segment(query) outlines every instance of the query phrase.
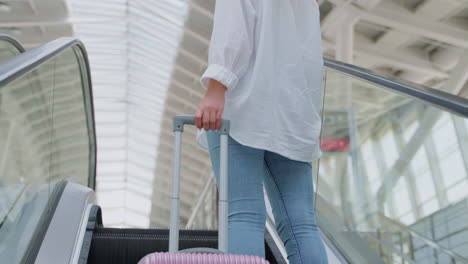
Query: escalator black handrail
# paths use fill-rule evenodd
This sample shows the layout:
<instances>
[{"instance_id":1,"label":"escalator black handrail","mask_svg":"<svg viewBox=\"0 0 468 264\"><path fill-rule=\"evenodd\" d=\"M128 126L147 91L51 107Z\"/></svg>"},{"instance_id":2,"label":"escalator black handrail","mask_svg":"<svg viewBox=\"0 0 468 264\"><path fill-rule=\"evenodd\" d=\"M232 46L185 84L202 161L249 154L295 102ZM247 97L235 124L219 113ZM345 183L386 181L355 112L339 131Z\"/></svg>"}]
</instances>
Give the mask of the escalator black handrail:
<instances>
[{"instance_id":1,"label":"escalator black handrail","mask_svg":"<svg viewBox=\"0 0 468 264\"><path fill-rule=\"evenodd\" d=\"M372 83L391 90L402 95L418 99L437 107L463 116L468 118L468 99L439 90L431 88L425 86L391 76L392 75L378 74L371 71L357 66L326 58L324 58L324 66L359 79Z\"/></svg>"},{"instance_id":2,"label":"escalator black handrail","mask_svg":"<svg viewBox=\"0 0 468 264\"><path fill-rule=\"evenodd\" d=\"M87 83L88 91L82 91L86 94L83 95L89 136L90 144L90 167L92 163L89 174L94 176L88 184L90 188L95 189L96 173L96 160L97 154L95 120L91 78L89 62L86 49L84 45L79 39L67 37L63 37L30 50L16 56L4 62L0 63L0 90L8 84L24 76L37 68L41 65L56 57L69 48L76 47L79 49L82 65L80 65L81 74L83 81Z\"/></svg>"},{"instance_id":3,"label":"escalator black handrail","mask_svg":"<svg viewBox=\"0 0 468 264\"><path fill-rule=\"evenodd\" d=\"M25 52L25 48L23 47L19 41L9 35L4 34L0 34L0 41L5 41L9 43L13 46L21 53Z\"/></svg>"}]
</instances>

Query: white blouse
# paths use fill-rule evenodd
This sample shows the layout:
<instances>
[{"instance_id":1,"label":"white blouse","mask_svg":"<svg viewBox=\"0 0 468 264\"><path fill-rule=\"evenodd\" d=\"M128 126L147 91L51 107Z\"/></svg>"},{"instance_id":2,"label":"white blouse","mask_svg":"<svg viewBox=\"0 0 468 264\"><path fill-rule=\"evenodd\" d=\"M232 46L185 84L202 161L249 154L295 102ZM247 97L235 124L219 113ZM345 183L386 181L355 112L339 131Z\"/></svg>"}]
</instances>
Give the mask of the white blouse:
<instances>
[{"instance_id":1,"label":"white blouse","mask_svg":"<svg viewBox=\"0 0 468 264\"><path fill-rule=\"evenodd\" d=\"M319 140L321 125L320 111L322 100L322 82L323 60L322 54L319 7L315 0L216 0L213 31L209 51L209 66L201 78L202 85L206 88L209 79L214 79L224 84L227 88L223 118L231 120L231 137L243 145L274 152L291 159L302 161L312 161L319 158L321 154ZM197 134L197 141L202 147L207 148L206 132L200 129Z\"/></svg>"}]
</instances>

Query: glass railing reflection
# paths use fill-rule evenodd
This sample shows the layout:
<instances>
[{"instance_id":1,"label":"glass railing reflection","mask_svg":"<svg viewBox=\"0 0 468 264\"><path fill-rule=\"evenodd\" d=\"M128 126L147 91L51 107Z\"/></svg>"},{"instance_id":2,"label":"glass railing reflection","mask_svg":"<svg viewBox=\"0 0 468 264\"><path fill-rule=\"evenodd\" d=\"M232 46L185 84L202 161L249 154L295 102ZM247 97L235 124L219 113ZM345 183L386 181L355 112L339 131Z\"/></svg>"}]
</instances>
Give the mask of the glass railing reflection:
<instances>
[{"instance_id":1,"label":"glass railing reflection","mask_svg":"<svg viewBox=\"0 0 468 264\"><path fill-rule=\"evenodd\" d=\"M6 61L6 60L11 58L21 53L22 51L21 47L19 45L16 41L5 35L0 35L0 62Z\"/></svg>"},{"instance_id":2,"label":"glass railing reflection","mask_svg":"<svg viewBox=\"0 0 468 264\"><path fill-rule=\"evenodd\" d=\"M459 203L465 204L468 196L467 160L468 136L467 119L444 111L415 99L395 93L371 83L360 80L328 68L326 74L322 137L328 144L321 143L325 147L318 174L318 191L317 210L325 222L335 234L330 237L353 263L358 263L362 250L358 245L352 243L349 237L359 236L374 253L367 254L377 256L385 263L468 263L468 223L466 216L468 208L460 206L458 211L449 209ZM436 214L443 214L449 218L431 225ZM330 142L342 142L342 148L332 148Z\"/></svg>"},{"instance_id":3,"label":"glass railing reflection","mask_svg":"<svg viewBox=\"0 0 468 264\"><path fill-rule=\"evenodd\" d=\"M33 70L20 76L0 88L0 256L0 260L9 260L9 263L20 263L28 258L32 240L42 232L47 225L45 217L54 206L51 202L58 190L57 185L65 179L69 179L86 186L95 181L91 172L94 167L90 145L93 143L88 130L89 124L89 90L82 50L77 46L71 46L41 64Z\"/></svg>"}]
</instances>

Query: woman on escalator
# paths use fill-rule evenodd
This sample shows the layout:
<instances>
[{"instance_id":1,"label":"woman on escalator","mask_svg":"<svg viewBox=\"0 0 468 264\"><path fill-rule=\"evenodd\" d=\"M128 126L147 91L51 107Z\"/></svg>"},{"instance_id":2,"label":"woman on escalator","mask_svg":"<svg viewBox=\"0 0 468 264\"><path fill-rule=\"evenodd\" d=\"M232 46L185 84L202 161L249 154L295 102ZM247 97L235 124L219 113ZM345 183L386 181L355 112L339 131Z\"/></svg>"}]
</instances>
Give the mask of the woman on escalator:
<instances>
[{"instance_id":1,"label":"woman on escalator","mask_svg":"<svg viewBox=\"0 0 468 264\"><path fill-rule=\"evenodd\" d=\"M318 231L314 211L314 200L312 176L312 162L320 157L319 135L321 127L320 112L322 96L322 76L323 60L322 55L319 7L315 0L216 0L213 31L209 51L209 65L200 80L207 91L195 114L198 130L197 141L209 150L215 174L219 181L219 130L221 126L221 118L231 120L229 143L229 253L261 256L265 258L264 233L266 214L263 186L266 190L273 210L277 230L287 250L289 262L293 264L327 263L326 252Z\"/></svg>"}]
</instances>

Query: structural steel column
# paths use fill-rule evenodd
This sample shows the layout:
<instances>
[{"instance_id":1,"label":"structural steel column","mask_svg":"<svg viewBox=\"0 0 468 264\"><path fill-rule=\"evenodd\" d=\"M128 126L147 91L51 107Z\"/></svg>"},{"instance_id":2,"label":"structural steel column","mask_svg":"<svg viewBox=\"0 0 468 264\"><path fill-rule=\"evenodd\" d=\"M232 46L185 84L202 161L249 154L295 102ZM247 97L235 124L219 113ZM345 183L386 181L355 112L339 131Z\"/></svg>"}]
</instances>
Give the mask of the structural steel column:
<instances>
[{"instance_id":1,"label":"structural steel column","mask_svg":"<svg viewBox=\"0 0 468 264\"><path fill-rule=\"evenodd\" d=\"M413 158L416 153L419 149L424 143L428 135L430 135L432 128L441 115L441 111L437 109L428 108L424 115L421 119L418 127L413 135L402 150L398 159L394 164L394 165L389 168L385 174L383 183L379 189L377 195L377 199L379 204L383 204L386 200L390 191L394 188L400 176L405 173Z\"/></svg>"},{"instance_id":2,"label":"structural steel column","mask_svg":"<svg viewBox=\"0 0 468 264\"><path fill-rule=\"evenodd\" d=\"M341 213L345 219L354 219L352 215L349 210L346 210L349 202L348 198L349 192L348 188L349 186L349 181L348 179L350 175L347 172L348 156L346 152L341 155L336 155L336 168L337 186L339 186L338 191L337 189L338 194L338 198L340 203Z\"/></svg>"},{"instance_id":3,"label":"structural steel column","mask_svg":"<svg viewBox=\"0 0 468 264\"><path fill-rule=\"evenodd\" d=\"M419 198L417 194L417 189L416 187L414 175L411 170L407 169L404 175L402 176L405 178L406 184L408 187L409 196L412 209L412 213L413 211L417 219L419 219L422 215L418 205L420 204ZM396 146L399 154L400 152L401 154L403 147L404 149L405 142L403 136L402 137L403 133L401 126L398 124L393 124L394 140L395 138Z\"/></svg>"},{"instance_id":4,"label":"structural steel column","mask_svg":"<svg viewBox=\"0 0 468 264\"><path fill-rule=\"evenodd\" d=\"M376 161L379 172L380 173L379 178L384 182L384 177L387 170L387 166L386 166L384 158L382 154L384 151L379 141L374 138L372 138L374 142L372 142L372 146ZM389 198L391 199L387 199L387 201L389 205L389 209L390 215L388 216L394 219L395 219L397 215L396 212L394 204L393 197ZM382 203L383 204L378 204L377 203L376 208L385 215L384 204Z\"/></svg>"},{"instance_id":5,"label":"structural steel column","mask_svg":"<svg viewBox=\"0 0 468 264\"><path fill-rule=\"evenodd\" d=\"M353 176L355 183L354 185L356 189L355 192L357 192L357 205L356 209L359 211L355 212L356 220L364 220L364 217L370 213L369 210L373 204L373 199L370 199L370 193L367 175L367 171L365 169L362 156L360 149L358 128L354 110L354 108L349 108L349 122L350 144L350 151L352 163Z\"/></svg>"},{"instance_id":6,"label":"structural steel column","mask_svg":"<svg viewBox=\"0 0 468 264\"><path fill-rule=\"evenodd\" d=\"M456 116L452 116L452 118L456 132L459 147L461 152L467 177L468 177L468 131L466 125L464 121L461 117Z\"/></svg>"},{"instance_id":7,"label":"structural steel column","mask_svg":"<svg viewBox=\"0 0 468 264\"><path fill-rule=\"evenodd\" d=\"M353 63L354 59L353 60L354 42L354 23L348 21L344 21L337 32L336 39L336 59L343 62L348 63Z\"/></svg>"},{"instance_id":8,"label":"structural steel column","mask_svg":"<svg viewBox=\"0 0 468 264\"><path fill-rule=\"evenodd\" d=\"M437 155L437 151L434 142L431 131L429 131L424 144L425 150L428 160L429 166L434 183L437 197L440 207L443 208L448 205L448 200L445 188L445 184L444 184L442 172L439 165L440 161ZM421 119L424 115L424 112L420 111L419 115Z\"/></svg>"},{"instance_id":9,"label":"structural steel column","mask_svg":"<svg viewBox=\"0 0 468 264\"><path fill-rule=\"evenodd\" d=\"M349 127L350 145L350 152L352 161L353 175L357 196L357 204L356 208L359 211L354 213L360 220L364 217L366 208L368 201L368 186L366 183L365 171L362 166L362 160L360 156L359 141L358 130L355 110L354 109L352 99L352 81L350 77L344 75L343 85L347 94L348 123ZM340 24L339 28L336 32L336 59L346 63L353 63L354 39L354 26L357 20L343 20Z\"/></svg>"}]
</instances>

